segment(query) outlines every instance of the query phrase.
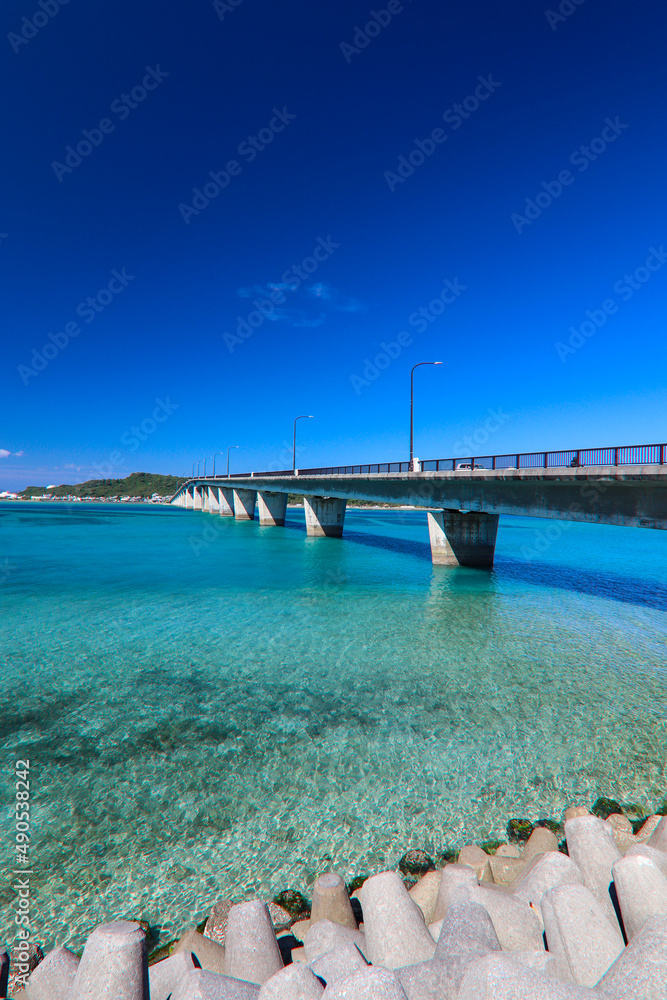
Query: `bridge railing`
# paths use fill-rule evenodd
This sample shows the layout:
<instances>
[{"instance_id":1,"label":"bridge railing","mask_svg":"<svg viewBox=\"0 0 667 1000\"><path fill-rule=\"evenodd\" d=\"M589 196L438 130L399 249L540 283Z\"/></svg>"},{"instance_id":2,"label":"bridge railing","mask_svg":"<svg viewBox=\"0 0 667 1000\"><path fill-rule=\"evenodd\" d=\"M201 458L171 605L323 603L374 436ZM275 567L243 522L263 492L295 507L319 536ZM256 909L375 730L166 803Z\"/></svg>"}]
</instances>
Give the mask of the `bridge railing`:
<instances>
[{"instance_id":1,"label":"bridge railing","mask_svg":"<svg viewBox=\"0 0 667 1000\"><path fill-rule=\"evenodd\" d=\"M473 456L466 458L426 460L421 463L421 471L450 471L480 468L492 470L542 468L626 466L664 464L667 458L667 444L624 446L591 449L574 449L565 451L521 453L491 456Z\"/></svg>"},{"instance_id":2,"label":"bridge railing","mask_svg":"<svg viewBox=\"0 0 667 1000\"><path fill-rule=\"evenodd\" d=\"M392 463L382 463L353 465L334 467L321 467L310 469L299 469L299 475L307 475L363 474L408 472L410 468L410 462L394 462ZM270 477L293 476L293 469L280 471L258 472L253 475L263 478ZM232 474L229 478L246 478L248 473Z\"/></svg>"},{"instance_id":3,"label":"bridge railing","mask_svg":"<svg viewBox=\"0 0 667 1000\"><path fill-rule=\"evenodd\" d=\"M574 449L562 451L519 453L490 456L475 456L425 460L419 464L423 472L460 471L480 469L494 470L539 468L543 469L562 468L619 466L664 465L667 460L667 443L645 445L619 446L591 449ZM299 469L299 475L353 475L403 473L410 471L410 462L386 462L378 463ZM252 473L258 478L293 476L293 469ZM229 477L219 474L212 478L247 479L251 473L233 473Z\"/></svg>"},{"instance_id":4,"label":"bridge railing","mask_svg":"<svg viewBox=\"0 0 667 1000\"><path fill-rule=\"evenodd\" d=\"M408 472L410 468L410 462L396 462L392 463L384 463L352 465L337 467L328 467L317 469L299 469L299 475L312 474L322 474L326 475L341 474L364 474L395 473Z\"/></svg>"}]
</instances>

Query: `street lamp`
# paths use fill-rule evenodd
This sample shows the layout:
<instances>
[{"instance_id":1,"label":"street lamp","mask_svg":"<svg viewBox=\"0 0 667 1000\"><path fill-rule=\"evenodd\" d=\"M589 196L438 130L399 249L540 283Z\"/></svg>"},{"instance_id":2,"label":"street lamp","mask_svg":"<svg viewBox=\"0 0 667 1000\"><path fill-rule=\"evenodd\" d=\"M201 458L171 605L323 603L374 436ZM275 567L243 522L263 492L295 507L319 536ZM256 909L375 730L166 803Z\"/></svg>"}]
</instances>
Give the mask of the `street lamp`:
<instances>
[{"instance_id":1,"label":"street lamp","mask_svg":"<svg viewBox=\"0 0 667 1000\"><path fill-rule=\"evenodd\" d=\"M195 476L195 464L193 461L192 472L192 477L194 480Z\"/></svg>"},{"instance_id":2,"label":"street lamp","mask_svg":"<svg viewBox=\"0 0 667 1000\"><path fill-rule=\"evenodd\" d=\"M314 415L300 415L295 418L294 423L293 446L293 473L297 472L296 471L296 427L298 419L312 419Z\"/></svg>"},{"instance_id":3,"label":"street lamp","mask_svg":"<svg viewBox=\"0 0 667 1000\"><path fill-rule=\"evenodd\" d=\"M227 476L229 476L230 456L230 450L233 448L237 448L240 446L235 445L233 446L229 446L227 450Z\"/></svg>"},{"instance_id":4,"label":"street lamp","mask_svg":"<svg viewBox=\"0 0 667 1000\"><path fill-rule=\"evenodd\" d=\"M217 455L221 455L224 453L222 452L218 452L213 454L212 459L213 457L213 477L214 479L216 474L215 471L215 459Z\"/></svg>"},{"instance_id":5,"label":"street lamp","mask_svg":"<svg viewBox=\"0 0 667 1000\"><path fill-rule=\"evenodd\" d=\"M439 365L443 363L439 361L437 362L424 362L415 364L411 371L411 387L410 410L410 467L413 463L413 454L414 450L413 446L414 434L413 404L414 398L414 372L417 367L424 365Z\"/></svg>"}]
</instances>

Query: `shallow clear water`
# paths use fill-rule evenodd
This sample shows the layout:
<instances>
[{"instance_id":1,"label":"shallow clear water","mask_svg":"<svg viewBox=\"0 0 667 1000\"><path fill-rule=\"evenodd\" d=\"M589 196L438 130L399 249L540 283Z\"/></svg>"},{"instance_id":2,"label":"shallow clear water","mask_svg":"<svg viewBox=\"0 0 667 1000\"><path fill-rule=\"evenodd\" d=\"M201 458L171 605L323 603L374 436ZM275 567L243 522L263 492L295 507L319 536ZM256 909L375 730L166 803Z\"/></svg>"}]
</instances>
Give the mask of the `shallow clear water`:
<instances>
[{"instance_id":1,"label":"shallow clear water","mask_svg":"<svg viewBox=\"0 0 667 1000\"><path fill-rule=\"evenodd\" d=\"M3 504L0 508L0 583L3 697L0 732L5 773L1 803L8 831L13 810L12 762L29 756L33 786L33 915L38 941L78 944L95 923L118 916L144 917L163 928L165 939L207 912L217 895L246 896L294 887L305 891L318 874L332 866L346 876L381 870L412 846L432 851L502 833L509 816L559 816L567 803L608 794L649 807L666 796L667 727L667 532L501 518L495 570L487 572L431 566L425 513L348 511L344 540L306 538L302 511L289 511L285 530L177 509L142 506ZM3 893L4 933L13 940L10 888ZM3 861L12 866L10 833L3 844Z\"/></svg>"}]
</instances>

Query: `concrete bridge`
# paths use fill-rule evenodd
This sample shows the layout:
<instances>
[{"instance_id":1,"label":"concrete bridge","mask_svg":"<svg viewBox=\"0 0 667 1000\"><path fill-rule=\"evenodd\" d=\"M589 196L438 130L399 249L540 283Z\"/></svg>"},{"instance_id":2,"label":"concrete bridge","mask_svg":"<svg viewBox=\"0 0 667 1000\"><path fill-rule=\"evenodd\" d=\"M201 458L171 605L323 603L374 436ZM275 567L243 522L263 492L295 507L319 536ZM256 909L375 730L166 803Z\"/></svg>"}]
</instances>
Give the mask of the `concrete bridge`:
<instances>
[{"instance_id":1,"label":"concrete bridge","mask_svg":"<svg viewBox=\"0 0 667 1000\"><path fill-rule=\"evenodd\" d=\"M261 526L284 526L288 493L303 495L308 536L337 537L342 536L347 502L359 500L408 505L426 509L434 565L490 567L493 563L500 513L658 529L667 529L667 444L613 448L435 460L242 474L189 479L174 495L170 503L189 509L252 521L257 506Z\"/></svg>"}]
</instances>

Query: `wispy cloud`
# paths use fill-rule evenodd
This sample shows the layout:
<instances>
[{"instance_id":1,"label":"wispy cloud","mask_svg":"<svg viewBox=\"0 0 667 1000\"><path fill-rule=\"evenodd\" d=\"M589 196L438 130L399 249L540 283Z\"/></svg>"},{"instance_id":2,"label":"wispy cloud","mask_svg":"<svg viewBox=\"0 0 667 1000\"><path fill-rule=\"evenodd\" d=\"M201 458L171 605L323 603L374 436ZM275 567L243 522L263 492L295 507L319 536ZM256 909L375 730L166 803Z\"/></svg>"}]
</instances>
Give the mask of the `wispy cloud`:
<instances>
[{"instance_id":1,"label":"wispy cloud","mask_svg":"<svg viewBox=\"0 0 667 1000\"><path fill-rule=\"evenodd\" d=\"M285 320L291 323L294 328L309 328L321 326L325 323L327 318L325 314L321 314L309 317L303 311L296 309L284 310L276 316L273 317L274 320Z\"/></svg>"},{"instance_id":2,"label":"wispy cloud","mask_svg":"<svg viewBox=\"0 0 667 1000\"><path fill-rule=\"evenodd\" d=\"M254 300L256 305L267 299L271 302L271 309L265 311L265 318L272 322L285 322L296 328L310 328L322 326L335 313L354 313L363 311L363 305L357 300L345 295L332 286L321 282L297 288L293 284L282 282L270 282L263 285L258 284L239 288L237 293L239 297Z\"/></svg>"},{"instance_id":3,"label":"wispy cloud","mask_svg":"<svg viewBox=\"0 0 667 1000\"><path fill-rule=\"evenodd\" d=\"M353 313L363 311L363 305L358 300L344 295L333 287L321 282L315 284L306 288L304 292L314 298L327 303L333 310Z\"/></svg>"},{"instance_id":4,"label":"wispy cloud","mask_svg":"<svg viewBox=\"0 0 667 1000\"><path fill-rule=\"evenodd\" d=\"M23 450L13 453L9 450L0 447L0 459L11 457L9 456L16 457L21 457L25 454Z\"/></svg>"}]
</instances>

